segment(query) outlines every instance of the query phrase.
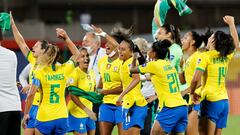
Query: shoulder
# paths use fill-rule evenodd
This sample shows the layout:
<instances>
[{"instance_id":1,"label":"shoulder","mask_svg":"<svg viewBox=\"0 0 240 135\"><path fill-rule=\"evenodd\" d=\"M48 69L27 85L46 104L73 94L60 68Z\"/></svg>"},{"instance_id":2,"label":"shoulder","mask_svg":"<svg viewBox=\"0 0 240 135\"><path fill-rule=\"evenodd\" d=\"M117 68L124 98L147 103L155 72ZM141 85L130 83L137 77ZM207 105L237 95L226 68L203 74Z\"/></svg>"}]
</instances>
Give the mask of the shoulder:
<instances>
[{"instance_id":1,"label":"shoulder","mask_svg":"<svg viewBox=\"0 0 240 135\"><path fill-rule=\"evenodd\" d=\"M106 54L106 49L102 48L99 48L99 50L98 55L105 56Z\"/></svg>"}]
</instances>

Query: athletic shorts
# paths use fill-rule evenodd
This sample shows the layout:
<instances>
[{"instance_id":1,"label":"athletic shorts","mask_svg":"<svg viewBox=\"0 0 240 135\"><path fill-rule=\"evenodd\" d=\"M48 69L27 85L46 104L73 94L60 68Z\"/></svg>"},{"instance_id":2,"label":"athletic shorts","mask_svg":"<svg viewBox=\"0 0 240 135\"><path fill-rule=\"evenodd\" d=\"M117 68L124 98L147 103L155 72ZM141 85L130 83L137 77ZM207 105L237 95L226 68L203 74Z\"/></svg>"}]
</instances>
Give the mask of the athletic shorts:
<instances>
[{"instance_id":1,"label":"athletic shorts","mask_svg":"<svg viewBox=\"0 0 240 135\"><path fill-rule=\"evenodd\" d=\"M227 120L229 109L229 104L227 99L223 100L217 101L216 102L212 102L205 100L204 99L201 103L201 107L200 105L201 108L200 117L206 117L212 121L216 124L216 128L226 128Z\"/></svg>"},{"instance_id":2,"label":"athletic shorts","mask_svg":"<svg viewBox=\"0 0 240 135\"><path fill-rule=\"evenodd\" d=\"M183 133L185 130L187 126L188 122L188 108L185 106L181 106L172 108L164 107L163 107L161 111L157 114L156 119L159 123L161 127L164 131L166 133L173 133L171 132L178 133Z\"/></svg>"},{"instance_id":3,"label":"athletic shorts","mask_svg":"<svg viewBox=\"0 0 240 135\"><path fill-rule=\"evenodd\" d=\"M60 119L53 120L51 121L43 122L36 120L35 128L37 128L40 132L41 134L48 135L52 134L57 135L65 135L63 134L67 133L69 125L68 124L68 119L66 118L62 118Z\"/></svg>"},{"instance_id":4,"label":"athletic shorts","mask_svg":"<svg viewBox=\"0 0 240 135\"><path fill-rule=\"evenodd\" d=\"M122 108L121 106L117 106L112 104L104 104L104 103L100 105L99 112L98 121L103 122L109 122L115 124L121 123L122 121Z\"/></svg>"},{"instance_id":5,"label":"athletic shorts","mask_svg":"<svg viewBox=\"0 0 240 135\"><path fill-rule=\"evenodd\" d=\"M140 127L138 128L142 129L144 128L144 124L145 118L147 115L147 105L142 107L134 105L131 108L127 109L123 108L122 119L123 117L123 130L127 130L132 127Z\"/></svg>"},{"instance_id":6,"label":"athletic shorts","mask_svg":"<svg viewBox=\"0 0 240 135\"><path fill-rule=\"evenodd\" d=\"M27 122L27 128L35 128L36 116L37 116L38 106L34 105L32 105L31 109L30 107L29 115L30 117L28 121Z\"/></svg>"},{"instance_id":7,"label":"athletic shorts","mask_svg":"<svg viewBox=\"0 0 240 135\"><path fill-rule=\"evenodd\" d=\"M95 123L96 122L88 117L84 118L77 118L73 116L70 113L69 115L69 119L68 117L69 123L69 130L67 131L71 132L74 131L78 132L82 134L87 133L89 131L97 129L96 128Z\"/></svg>"}]
</instances>

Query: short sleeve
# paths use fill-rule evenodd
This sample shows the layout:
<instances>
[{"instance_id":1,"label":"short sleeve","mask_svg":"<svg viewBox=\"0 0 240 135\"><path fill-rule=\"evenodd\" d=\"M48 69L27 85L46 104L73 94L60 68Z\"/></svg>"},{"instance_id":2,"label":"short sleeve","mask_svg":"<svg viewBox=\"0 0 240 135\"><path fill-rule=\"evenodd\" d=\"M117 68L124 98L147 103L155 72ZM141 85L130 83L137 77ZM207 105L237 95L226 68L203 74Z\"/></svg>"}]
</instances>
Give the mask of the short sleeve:
<instances>
[{"instance_id":1,"label":"short sleeve","mask_svg":"<svg viewBox=\"0 0 240 135\"><path fill-rule=\"evenodd\" d=\"M63 64L65 72L65 76L66 74L67 76L71 74L75 68L75 64L71 59L69 60Z\"/></svg>"},{"instance_id":2,"label":"short sleeve","mask_svg":"<svg viewBox=\"0 0 240 135\"><path fill-rule=\"evenodd\" d=\"M142 74L146 73L150 73L154 74L154 70L155 72L154 67L154 63L152 62L151 62L147 63L148 64L138 66L138 69L139 73L144 73Z\"/></svg>"},{"instance_id":3,"label":"short sleeve","mask_svg":"<svg viewBox=\"0 0 240 135\"><path fill-rule=\"evenodd\" d=\"M76 86L77 88L78 84L78 75L75 69L68 77L67 82L67 86Z\"/></svg>"},{"instance_id":4,"label":"short sleeve","mask_svg":"<svg viewBox=\"0 0 240 135\"><path fill-rule=\"evenodd\" d=\"M31 64L34 65L36 64L36 58L34 57L32 52L30 51L29 51L26 57L27 61Z\"/></svg>"},{"instance_id":5,"label":"short sleeve","mask_svg":"<svg viewBox=\"0 0 240 135\"><path fill-rule=\"evenodd\" d=\"M234 51L233 53L232 53L227 56L230 61L233 57L235 53Z\"/></svg>"},{"instance_id":6,"label":"short sleeve","mask_svg":"<svg viewBox=\"0 0 240 135\"><path fill-rule=\"evenodd\" d=\"M32 80L32 84L35 85L40 88L41 86L42 75L41 70L36 70L34 73Z\"/></svg>"},{"instance_id":7,"label":"short sleeve","mask_svg":"<svg viewBox=\"0 0 240 135\"><path fill-rule=\"evenodd\" d=\"M202 53L198 59L197 62L196 70L199 70L204 72L206 70L208 63L208 55L206 53Z\"/></svg>"}]
</instances>

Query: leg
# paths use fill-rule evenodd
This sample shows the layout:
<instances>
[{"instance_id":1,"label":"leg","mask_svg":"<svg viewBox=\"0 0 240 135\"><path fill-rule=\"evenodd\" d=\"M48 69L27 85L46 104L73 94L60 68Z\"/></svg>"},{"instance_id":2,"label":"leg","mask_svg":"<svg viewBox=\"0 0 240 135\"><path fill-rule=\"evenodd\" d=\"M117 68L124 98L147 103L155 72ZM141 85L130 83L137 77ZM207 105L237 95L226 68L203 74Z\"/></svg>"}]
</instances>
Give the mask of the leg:
<instances>
[{"instance_id":1,"label":"leg","mask_svg":"<svg viewBox=\"0 0 240 135\"><path fill-rule=\"evenodd\" d=\"M166 134L161 127L158 121L156 119L151 130L151 135L166 135Z\"/></svg>"},{"instance_id":2,"label":"leg","mask_svg":"<svg viewBox=\"0 0 240 135\"><path fill-rule=\"evenodd\" d=\"M24 130L24 135L34 135L35 131L35 129L33 128L27 128L25 129Z\"/></svg>"},{"instance_id":3,"label":"leg","mask_svg":"<svg viewBox=\"0 0 240 135\"><path fill-rule=\"evenodd\" d=\"M205 117L201 117L199 120L199 134L202 135L206 135L207 133L208 123L208 119Z\"/></svg>"},{"instance_id":4,"label":"leg","mask_svg":"<svg viewBox=\"0 0 240 135\"><path fill-rule=\"evenodd\" d=\"M212 121L211 121L209 118L207 122L208 124L207 131L207 135L214 135L215 133L216 128L216 124Z\"/></svg>"},{"instance_id":5,"label":"leg","mask_svg":"<svg viewBox=\"0 0 240 135\"><path fill-rule=\"evenodd\" d=\"M138 127L134 127L136 126L130 128L126 131L126 135L139 135L140 134L140 130L142 130Z\"/></svg>"},{"instance_id":6,"label":"leg","mask_svg":"<svg viewBox=\"0 0 240 135\"><path fill-rule=\"evenodd\" d=\"M95 130L91 130L87 132L89 133L86 135L95 135Z\"/></svg>"},{"instance_id":7,"label":"leg","mask_svg":"<svg viewBox=\"0 0 240 135\"><path fill-rule=\"evenodd\" d=\"M222 133L222 128L216 128L215 133L215 135L221 135Z\"/></svg>"},{"instance_id":8,"label":"leg","mask_svg":"<svg viewBox=\"0 0 240 135\"><path fill-rule=\"evenodd\" d=\"M35 129L35 135L43 135L36 127Z\"/></svg>"},{"instance_id":9,"label":"leg","mask_svg":"<svg viewBox=\"0 0 240 135\"><path fill-rule=\"evenodd\" d=\"M117 125L118 129L118 135L123 135L123 130L122 125L123 127L122 123L118 123Z\"/></svg>"},{"instance_id":10,"label":"leg","mask_svg":"<svg viewBox=\"0 0 240 135\"><path fill-rule=\"evenodd\" d=\"M9 134L13 134L20 135L21 133L21 116L20 111L13 111L15 112L10 112L12 113L11 116L10 121L8 121L12 124L8 127Z\"/></svg>"},{"instance_id":11,"label":"leg","mask_svg":"<svg viewBox=\"0 0 240 135\"><path fill-rule=\"evenodd\" d=\"M114 125L112 123L108 122L99 122L100 134L101 135L111 135L111 133L113 129Z\"/></svg>"},{"instance_id":12,"label":"leg","mask_svg":"<svg viewBox=\"0 0 240 135\"><path fill-rule=\"evenodd\" d=\"M15 112L10 111L8 112L1 112L0 115L0 123L1 131L1 135L6 135L13 134L20 135L21 121L20 111L15 111Z\"/></svg>"},{"instance_id":13,"label":"leg","mask_svg":"<svg viewBox=\"0 0 240 135\"><path fill-rule=\"evenodd\" d=\"M196 111L191 111L188 115L188 125L186 131L186 135L198 135L199 134L198 131L198 112Z\"/></svg>"}]
</instances>

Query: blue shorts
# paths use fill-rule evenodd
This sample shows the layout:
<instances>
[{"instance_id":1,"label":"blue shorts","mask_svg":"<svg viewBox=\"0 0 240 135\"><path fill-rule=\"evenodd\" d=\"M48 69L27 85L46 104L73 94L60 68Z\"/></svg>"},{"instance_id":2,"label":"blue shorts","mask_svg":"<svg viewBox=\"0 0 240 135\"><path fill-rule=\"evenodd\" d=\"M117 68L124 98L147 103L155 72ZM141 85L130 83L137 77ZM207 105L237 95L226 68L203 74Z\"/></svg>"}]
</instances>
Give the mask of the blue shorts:
<instances>
[{"instance_id":1,"label":"blue shorts","mask_svg":"<svg viewBox=\"0 0 240 135\"><path fill-rule=\"evenodd\" d=\"M159 123L161 127L164 131L164 132L169 133L173 132L176 133L180 133L184 132L187 126L188 122L188 108L185 106L181 106L172 108L164 107L163 107L161 111L157 114L156 119Z\"/></svg>"},{"instance_id":2,"label":"blue shorts","mask_svg":"<svg viewBox=\"0 0 240 135\"><path fill-rule=\"evenodd\" d=\"M76 131L82 134L87 133L89 131L97 129L96 128L95 123L96 122L88 117L84 118L77 118L73 116L70 113L69 115L69 119L68 117L69 123L69 130L68 130L69 132Z\"/></svg>"},{"instance_id":3,"label":"blue shorts","mask_svg":"<svg viewBox=\"0 0 240 135\"><path fill-rule=\"evenodd\" d=\"M206 101L208 100L203 100L201 103L201 108L200 117L206 117L212 121L216 124L216 128L226 128L227 120L229 109L229 104L227 98L226 100L222 100L214 102Z\"/></svg>"},{"instance_id":4,"label":"blue shorts","mask_svg":"<svg viewBox=\"0 0 240 135\"><path fill-rule=\"evenodd\" d=\"M123 108L122 119L123 117L123 130L128 130L130 128L135 126L140 128L142 129L144 128L144 124L145 118L147 115L147 105L142 107L134 105L131 108L127 109Z\"/></svg>"},{"instance_id":5,"label":"blue shorts","mask_svg":"<svg viewBox=\"0 0 240 135\"><path fill-rule=\"evenodd\" d=\"M110 104L104 104L104 103L100 105L99 112L98 121L103 122L109 122L115 124L121 123L122 121L122 107L120 106L118 106Z\"/></svg>"},{"instance_id":6,"label":"blue shorts","mask_svg":"<svg viewBox=\"0 0 240 135\"><path fill-rule=\"evenodd\" d=\"M42 133L40 134L49 135L53 134L56 135L65 135L63 134L67 133L68 129L68 119L66 118L60 118L62 119L58 119L50 121L45 122L41 122L37 120L36 121L35 128L36 128Z\"/></svg>"},{"instance_id":7,"label":"blue shorts","mask_svg":"<svg viewBox=\"0 0 240 135\"><path fill-rule=\"evenodd\" d=\"M30 117L27 123L27 128L35 128L36 119L38 108L38 106L34 105L32 105L31 109L30 107L29 115Z\"/></svg>"},{"instance_id":8,"label":"blue shorts","mask_svg":"<svg viewBox=\"0 0 240 135\"><path fill-rule=\"evenodd\" d=\"M189 105L188 108L188 112L195 111L199 112L200 110L200 104L191 104L193 105Z\"/></svg>"}]
</instances>

